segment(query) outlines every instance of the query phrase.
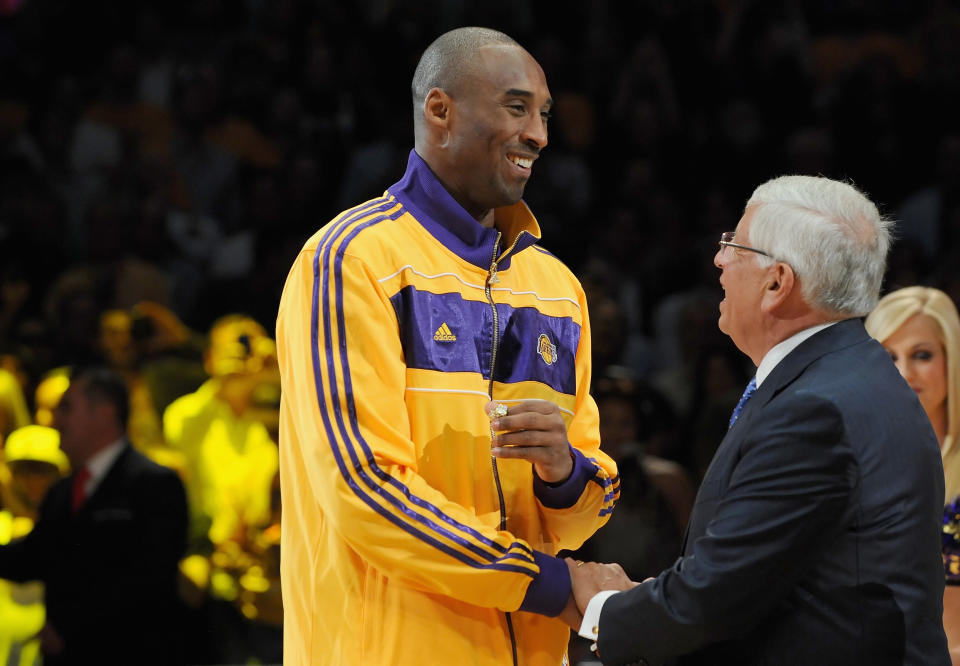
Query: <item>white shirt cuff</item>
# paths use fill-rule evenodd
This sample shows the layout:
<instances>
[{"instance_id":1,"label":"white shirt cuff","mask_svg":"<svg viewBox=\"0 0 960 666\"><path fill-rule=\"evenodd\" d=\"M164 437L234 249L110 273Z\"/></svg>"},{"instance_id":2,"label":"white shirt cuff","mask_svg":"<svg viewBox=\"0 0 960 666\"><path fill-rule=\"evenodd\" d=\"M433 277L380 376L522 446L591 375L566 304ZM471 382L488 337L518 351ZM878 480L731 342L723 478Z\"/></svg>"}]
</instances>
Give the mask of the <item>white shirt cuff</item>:
<instances>
[{"instance_id":1,"label":"white shirt cuff","mask_svg":"<svg viewBox=\"0 0 960 666\"><path fill-rule=\"evenodd\" d=\"M608 598L619 592L612 590L608 590L599 592L591 598L585 610L582 623L578 633L582 637L595 641L597 640L599 627L599 622L603 605ZM596 643L590 648L596 651Z\"/></svg>"}]
</instances>

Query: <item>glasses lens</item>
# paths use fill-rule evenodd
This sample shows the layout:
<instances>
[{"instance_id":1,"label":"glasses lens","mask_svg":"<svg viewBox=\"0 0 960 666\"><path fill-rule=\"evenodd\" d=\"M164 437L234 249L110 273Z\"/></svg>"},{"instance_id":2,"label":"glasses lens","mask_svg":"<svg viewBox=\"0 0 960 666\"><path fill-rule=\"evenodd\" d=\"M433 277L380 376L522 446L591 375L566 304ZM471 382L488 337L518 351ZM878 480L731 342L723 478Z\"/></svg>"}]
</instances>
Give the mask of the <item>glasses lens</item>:
<instances>
[{"instance_id":1,"label":"glasses lens","mask_svg":"<svg viewBox=\"0 0 960 666\"><path fill-rule=\"evenodd\" d=\"M734 232L724 232L721 234L720 245L720 252L721 256L726 256L726 251L728 246L725 244L731 242L734 236Z\"/></svg>"}]
</instances>

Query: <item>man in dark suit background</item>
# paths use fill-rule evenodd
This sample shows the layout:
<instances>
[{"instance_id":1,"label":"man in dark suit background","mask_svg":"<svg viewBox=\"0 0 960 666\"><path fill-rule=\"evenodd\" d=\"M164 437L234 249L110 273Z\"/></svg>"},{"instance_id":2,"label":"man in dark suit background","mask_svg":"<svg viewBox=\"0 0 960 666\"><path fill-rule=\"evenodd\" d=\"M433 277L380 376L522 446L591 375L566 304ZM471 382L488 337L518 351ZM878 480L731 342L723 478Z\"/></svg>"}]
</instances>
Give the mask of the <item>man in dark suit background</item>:
<instances>
[{"instance_id":1,"label":"man in dark suit background","mask_svg":"<svg viewBox=\"0 0 960 666\"><path fill-rule=\"evenodd\" d=\"M129 407L124 379L106 369L86 369L75 372L56 410L55 424L61 435L61 448L70 460L74 473L53 486L45 497L34 529L22 540L0 548L0 576L18 581L41 580L45 585L47 624L42 635L46 664L174 664L182 662L180 614L177 593L178 562L185 547L187 524L186 499L181 481L173 471L157 465L132 448L124 433Z\"/></svg>"},{"instance_id":2,"label":"man in dark suit background","mask_svg":"<svg viewBox=\"0 0 960 666\"><path fill-rule=\"evenodd\" d=\"M850 185L822 178L791 176L771 180L755 190L734 233L724 234L715 260L725 292L718 325L758 367L700 487L680 557L671 568L641 584L629 583L616 566L569 562L576 599L586 618L581 633L595 637L603 664L679 662L685 664L950 664L941 619L943 575L939 541L944 488L937 440L915 394L901 378L883 348L866 334L860 318L876 305L889 245L889 226L870 201Z\"/></svg>"}]
</instances>

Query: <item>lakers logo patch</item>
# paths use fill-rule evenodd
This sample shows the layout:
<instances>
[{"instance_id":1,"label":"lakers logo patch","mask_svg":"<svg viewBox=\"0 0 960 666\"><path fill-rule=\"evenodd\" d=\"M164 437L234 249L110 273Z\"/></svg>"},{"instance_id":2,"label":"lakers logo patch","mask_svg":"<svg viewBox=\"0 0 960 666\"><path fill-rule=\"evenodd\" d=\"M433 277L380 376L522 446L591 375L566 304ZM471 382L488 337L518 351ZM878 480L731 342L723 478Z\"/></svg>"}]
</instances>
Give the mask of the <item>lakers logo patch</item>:
<instances>
[{"instance_id":1,"label":"lakers logo patch","mask_svg":"<svg viewBox=\"0 0 960 666\"><path fill-rule=\"evenodd\" d=\"M434 341L441 342L454 342L458 339L456 337L445 322L435 331L434 337Z\"/></svg>"},{"instance_id":2,"label":"lakers logo patch","mask_svg":"<svg viewBox=\"0 0 960 666\"><path fill-rule=\"evenodd\" d=\"M546 333L541 333L538 339L537 352L545 363L548 365L553 365L557 359L557 350L556 345L552 343Z\"/></svg>"}]
</instances>

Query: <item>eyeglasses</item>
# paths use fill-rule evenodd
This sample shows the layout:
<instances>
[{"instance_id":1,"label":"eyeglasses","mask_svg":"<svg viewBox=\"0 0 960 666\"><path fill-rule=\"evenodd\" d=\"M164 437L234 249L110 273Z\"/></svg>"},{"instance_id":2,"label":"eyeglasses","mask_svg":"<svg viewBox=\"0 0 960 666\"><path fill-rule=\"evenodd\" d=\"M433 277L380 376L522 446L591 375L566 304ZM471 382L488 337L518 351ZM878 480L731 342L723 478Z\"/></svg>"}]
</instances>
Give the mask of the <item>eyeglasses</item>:
<instances>
[{"instance_id":1,"label":"eyeglasses","mask_svg":"<svg viewBox=\"0 0 960 666\"><path fill-rule=\"evenodd\" d=\"M719 243L720 247L732 247L757 253L768 257L773 258L770 254L763 250L732 242L734 240L736 232L734 231L723 232Z\"/></svg>"}]
</instances>

